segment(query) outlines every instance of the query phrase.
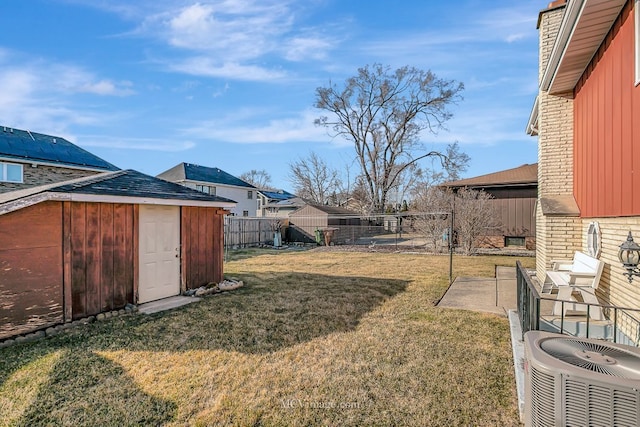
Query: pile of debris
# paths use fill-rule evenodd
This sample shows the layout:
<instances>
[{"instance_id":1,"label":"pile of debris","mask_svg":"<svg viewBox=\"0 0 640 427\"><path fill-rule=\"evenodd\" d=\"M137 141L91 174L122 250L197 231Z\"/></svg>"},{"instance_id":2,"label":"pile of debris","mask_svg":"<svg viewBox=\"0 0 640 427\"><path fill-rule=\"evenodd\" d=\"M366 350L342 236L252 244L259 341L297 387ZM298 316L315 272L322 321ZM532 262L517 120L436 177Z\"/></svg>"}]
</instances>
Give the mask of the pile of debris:
<instances>
[{"instance_id":1,"label":"pile of debris","mask_svg":"<svg viewBox=\"0 0 640 427\"><path fill-rule=\"evenodd\" d=\"M226 279L220 283L211 282L206 285L200 287L195 289L188 290L182 294L188 296L193 296L198 297L211 294L229 291L237 289L245 285L244 284L243 281L236 279L230 278L232 279Z\"/></svg>"}]
</instances>

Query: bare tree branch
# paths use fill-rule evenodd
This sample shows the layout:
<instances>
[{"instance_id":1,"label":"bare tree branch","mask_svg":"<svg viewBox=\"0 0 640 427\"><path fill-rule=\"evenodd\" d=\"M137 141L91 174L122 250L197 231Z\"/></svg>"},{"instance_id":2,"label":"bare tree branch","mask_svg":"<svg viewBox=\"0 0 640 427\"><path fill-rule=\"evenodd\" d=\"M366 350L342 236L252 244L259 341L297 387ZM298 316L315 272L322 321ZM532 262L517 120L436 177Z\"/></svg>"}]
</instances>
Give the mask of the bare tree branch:
<instances>
[{"instance_id":1,"label":"bare tree branch","mask_svg":"<svg viewBox=\"0 0 640 427\"><path fill-rule=\"evenodd\" d=\"M358 75L347 79L342 89L330 82L328 87L316 88L316 107L331 114L315 119L315 124L326 127L334 137L339 136L353 142L357 159L360 165L362 176L374 211L380 212L384 210L389 192L396 185L406 168L422 159L435 156L440 158L445 169L448 161L447 153L434 151L424 152L420 137L423 131L434 133L444 128L444 123L452 116L447 107L461 98L460 93L463 89L462 83L439 79L433 73L405 66L392 72L389 67L376 64L358 69ZM469 158L459 156L457 160L467 162Z\"/></svg>"}]
</instances>

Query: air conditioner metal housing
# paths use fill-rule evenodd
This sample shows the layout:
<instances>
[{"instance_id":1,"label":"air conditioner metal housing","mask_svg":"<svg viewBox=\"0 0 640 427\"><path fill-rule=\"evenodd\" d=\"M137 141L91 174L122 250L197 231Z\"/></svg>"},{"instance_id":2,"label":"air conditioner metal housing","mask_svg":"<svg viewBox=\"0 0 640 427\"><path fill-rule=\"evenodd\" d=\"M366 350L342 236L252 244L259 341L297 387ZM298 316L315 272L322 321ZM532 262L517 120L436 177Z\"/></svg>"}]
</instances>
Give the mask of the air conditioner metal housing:
<instances>
[{"instance_id":1,"label":"air conditioner metal housing","mask_svg":"<svg viewBox=\"0 0 640 427\"><path fill-rule=\"evenodd\" d=\"M534 427L551 426L640 426L640 350L633 347L592 339L586 339L539 331L530 331L525 334L525 425Z\"/></svg>"}]
</instances>

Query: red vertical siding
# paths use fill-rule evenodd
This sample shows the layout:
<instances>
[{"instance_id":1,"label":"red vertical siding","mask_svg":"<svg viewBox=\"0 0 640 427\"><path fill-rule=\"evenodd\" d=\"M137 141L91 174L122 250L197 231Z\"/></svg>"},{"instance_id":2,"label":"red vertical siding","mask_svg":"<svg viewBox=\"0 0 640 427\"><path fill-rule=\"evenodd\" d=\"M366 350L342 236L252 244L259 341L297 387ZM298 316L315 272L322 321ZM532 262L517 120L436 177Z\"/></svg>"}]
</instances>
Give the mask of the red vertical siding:
<instances>
[{"instance_id":1,"label":"red vertical siding","mask_svg":"<svg viewBox=\"0 0 640 427\"><path fill-rule=\"evenodd\" d=\"M19 334L25 333L64 321L63 286L62 214L62 202L45 202L0 216L0 339Z\"/></svg>"},{"instance_id":2,"label":"red vertical siding","mask_svg":"<svg viewBox=\"0 0 640 427\"><path fill-rule=\"evenodd\" d=\"M183 267L182 273L184 285L188 289L196 288L210 282L219 283L223 278L223 215L217 208L191 207L182 207L182 216L181 239Z\"/></svg>"},{"instance_id":3,"label":"red vertical siding","mask_svg":"<svg viewBox=\"0 0 640 427\"><path fill-rule=\"evenodd\" d=\"M65 248L65 253L70 252L70 271L64 275L71 282L72 316L75 319L124 307L129 302L133 302L136 252L134 248L135 241L134 230L134 205L99 203L74 203L70 207L70 219L64 222L70 226L70 248Z\"/></svg>"},{"instance_id":4,"label":"red vertical siding","mask_svg":"<svg viewBox=\"0 0 640 427\"><path fill-rule=\"evenodd\" d=\"M634 119L640 115L640 87L635 87L634 50L634 21L631 0L624 9L576 87L574 105L574 194L583 217L640 215L640 149L633 148L640 143L640 120Z\"/></svg>"},{"instance_id":5,"label":"red vertical siding","mask_svg":"<svg viewBox=\"0 0 640 427\"><path fill-rule=\"evenodd\" d=\"M100 242L101 250L100 289L101 299L100 301L101 311L105 311L112 310L114 306L113 301L115 281L114 272L114 204L100 204Z\"/></svg>"}]
</instances>

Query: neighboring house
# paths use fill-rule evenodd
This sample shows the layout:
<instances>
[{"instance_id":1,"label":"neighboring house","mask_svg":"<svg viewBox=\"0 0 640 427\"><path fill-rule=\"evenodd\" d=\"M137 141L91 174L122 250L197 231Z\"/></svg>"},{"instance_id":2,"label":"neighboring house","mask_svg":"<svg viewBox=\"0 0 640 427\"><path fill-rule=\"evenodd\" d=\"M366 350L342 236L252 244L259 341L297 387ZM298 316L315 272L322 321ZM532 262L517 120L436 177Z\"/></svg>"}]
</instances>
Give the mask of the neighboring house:
<instances>
[{"instance_id":1,"label":"neighboring house","mask_svg":"<svg viewBox=\"0 0 640 427\"><path fill-rule=\"evenodd\" d=\"M40 185L64 181L107 171L115 171L119 169L115 166L60 137L6 127L0 127L0 193L22 189Z\"/></svg>"},{"instance_id":2,"label":"neighboring house","mask_svg":"<svg viewBox=\"0 0 640 427\"><path fill-rule=\"evenodd\" d=\"M259 190L258 195L258 206L257 217L269 217L286 218L289 214L302 207L307 204L304 200L294 195L283 190Z\"/></svg>"},{"instance_id":3,"label":"neighboring house","mask_svg":"<svg viewBox=\"0 0 640 427\"><path fill-rule=\"evenodd\" d=\"M307 204L289 215L289 219L290 233L300 232L309 239L316 239L316 230L323 231L328 229L333 232L332 241L337 244L354 243L361 235L361 220L358 213L344 208L331 206Z\"/></svg>"},{"instance_id":4,"label":"neighboring house","mask_svg":"<svg viewBox=\"0 0 640 427\"><path fill-rule=\"evenodd\" d=\"M206 194L131 170L123 170L7 193L0 195L0 229L2 233L0 256L0 339L37 330L104 312L120 309L129 303L137 304L173 296L211 282L218 283L223 280L223 216L236 204L227 199Z\"/></svg>"},{"instance_id":5,"label":"neighboring house","mask_svg":"<svg viewBox=\"0 0 640 427\"><path fill-rule=\"evenodd\" d=\"M606 264L596 295L602 303L631 308L640 306L640 276L631 283L623 276L624 270L617 256L618 250L630 231L640 242L640 173L635 173L636 166L640 165L640 27L634 24L639 22L640 6L636 0L572 0L552 2L539 16L538 25L540 35L540 61L539 92L527 128L528 133L538 136L539 152L538 166L537 243L537 279L542 281L553 259L571 259L574 251L581 251L599 258Z\"/></svg>"},{"instance_id":6,"label":"neighboring house","mask_svg":"<svg viewBox=\"0 0 640 427\"><path fill-rule=\"evenodd\" d=\"M233 200L238 204L231 210L231 214L237 216L251 217L255 216L258 208L258 189L252 185L218 168L202 166L188 163L180 163L174 167L156 176L159 178L186 186L211 195L216 195Z\"/></svg>"},{"instance_id":7,"label":"neighboring house","mask_svg":"<svg viewBox=\"0 0 640 427\"><path fill-rule=\"evenodd\" d=\"M481 246L501 248L514 246L535 249L535 237L536 233L535 218L535 206L537 198L537 164L526 164L519 167L471 178L453 181L441 185L454 191L463 188L487 192L492 198L491 203L497 215L501 226L489 235L482 237Z\"/></svg>"}]
</instances>

